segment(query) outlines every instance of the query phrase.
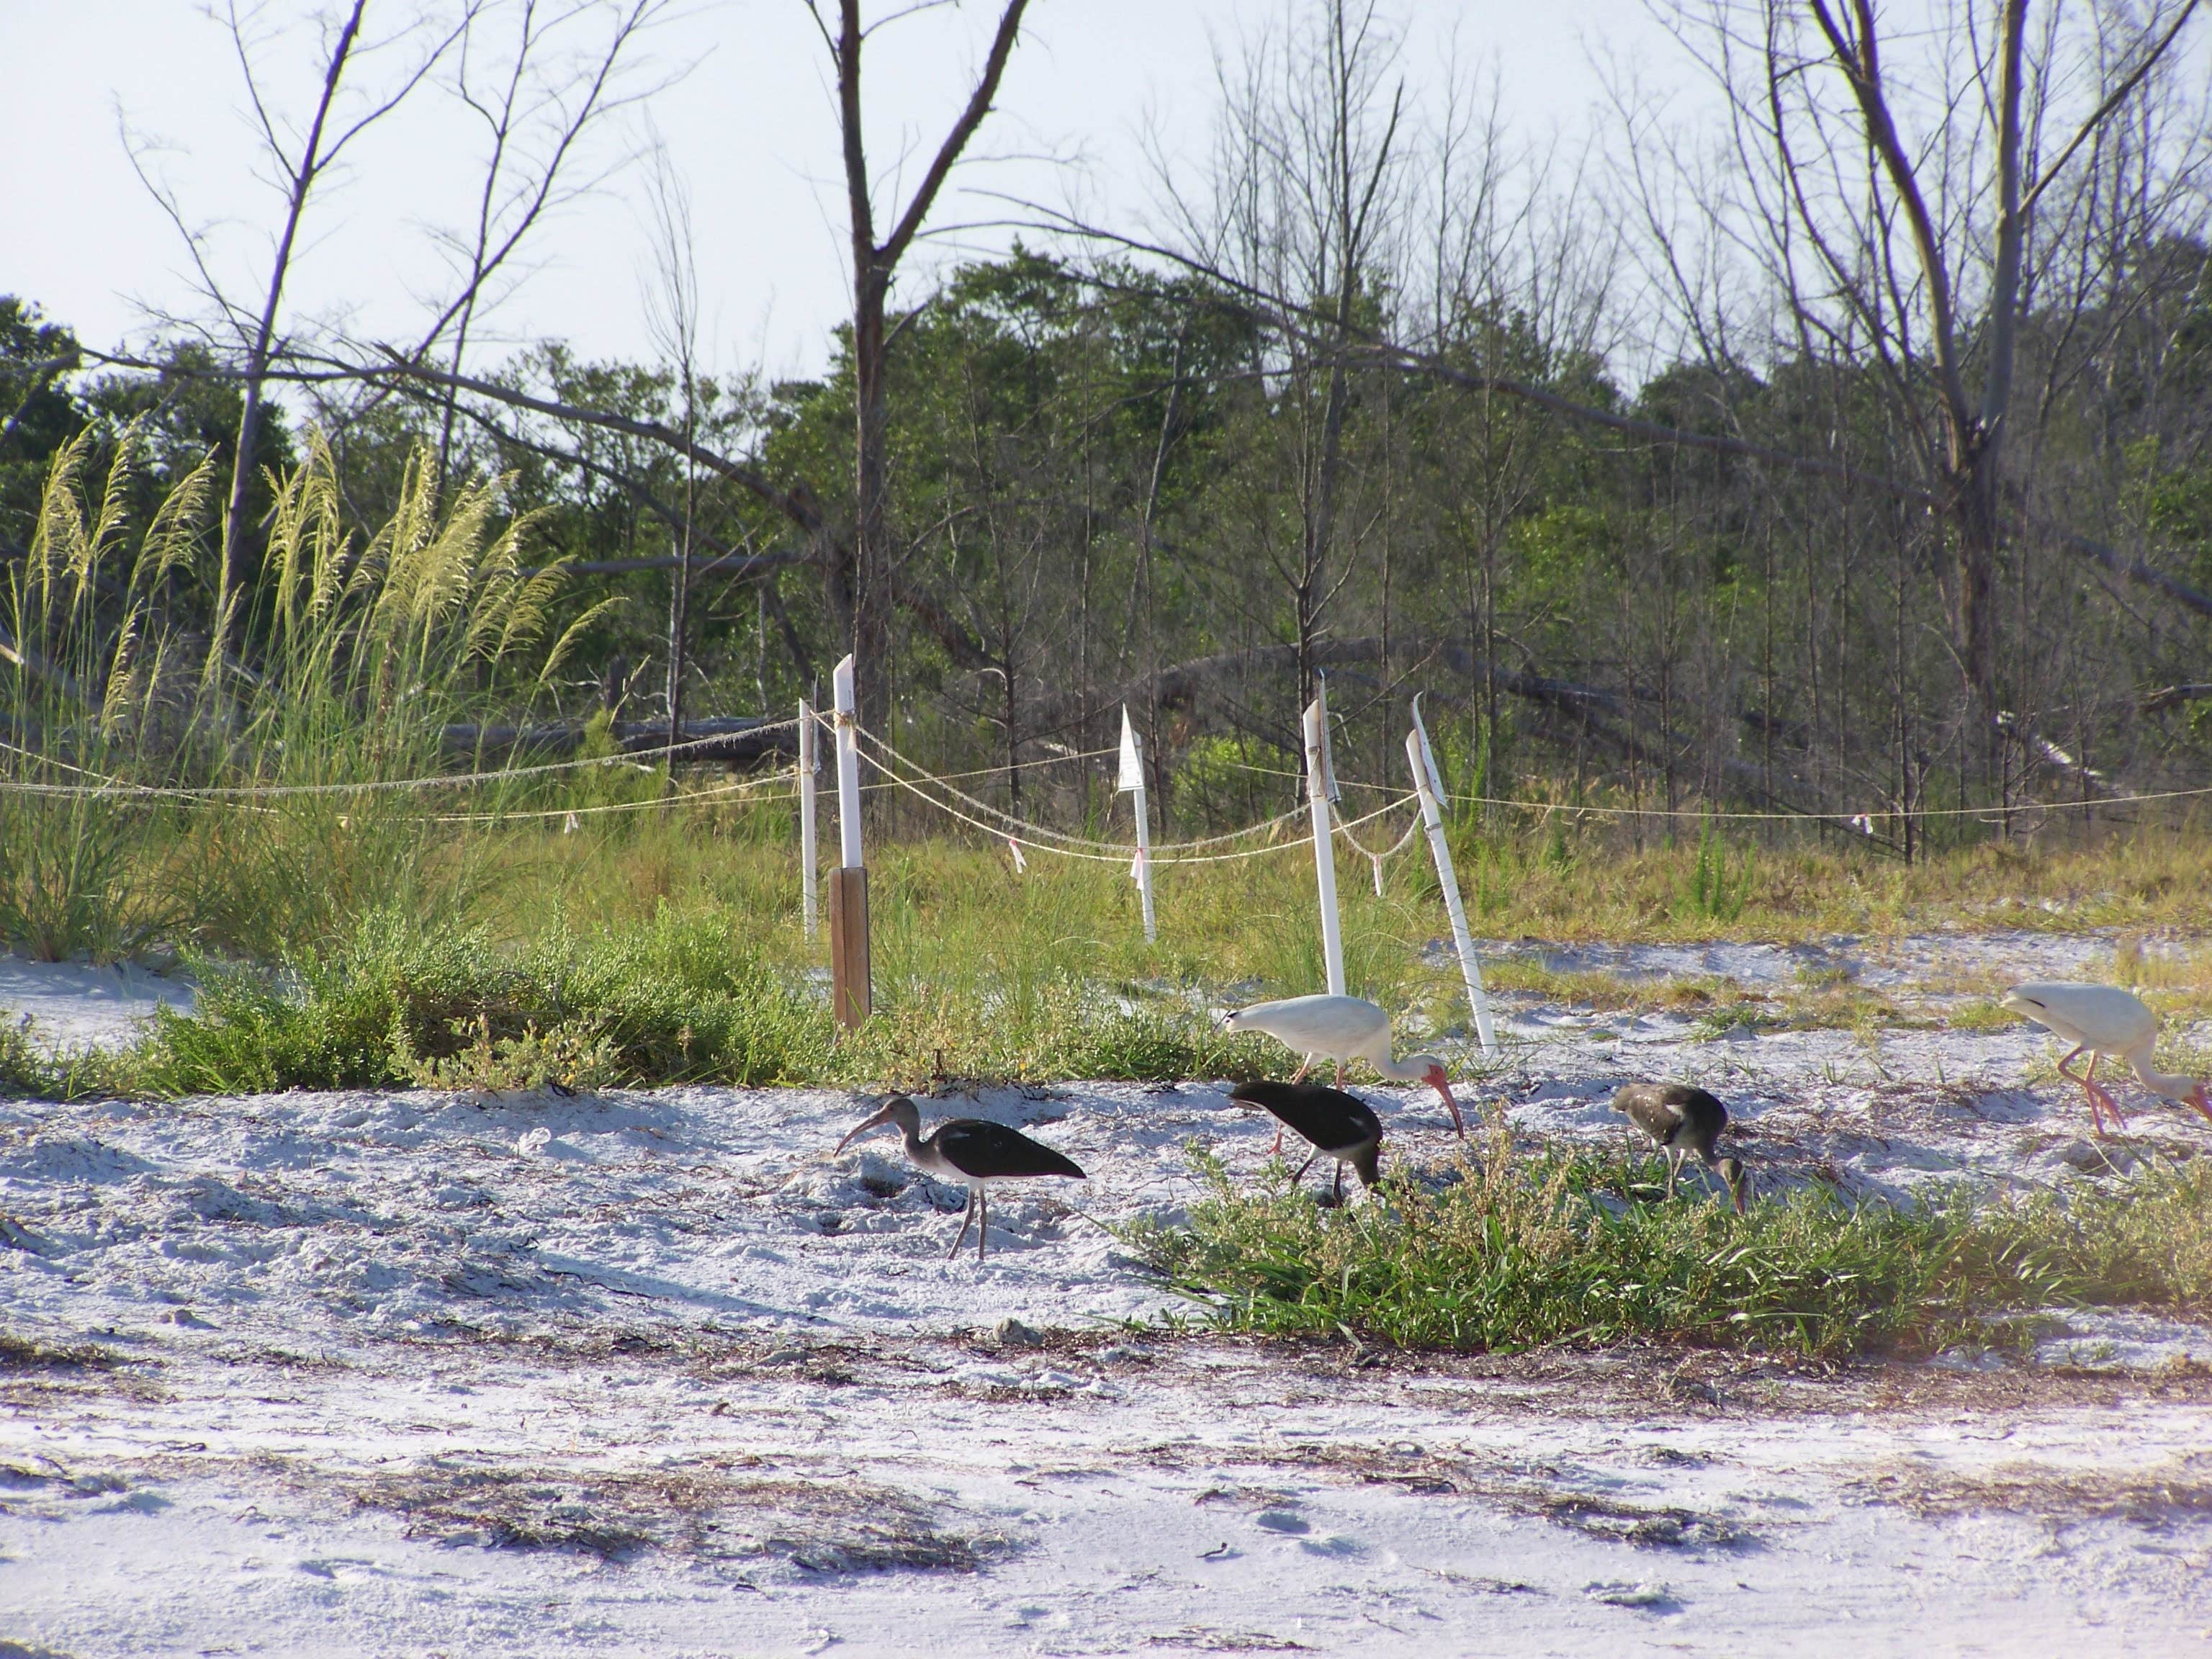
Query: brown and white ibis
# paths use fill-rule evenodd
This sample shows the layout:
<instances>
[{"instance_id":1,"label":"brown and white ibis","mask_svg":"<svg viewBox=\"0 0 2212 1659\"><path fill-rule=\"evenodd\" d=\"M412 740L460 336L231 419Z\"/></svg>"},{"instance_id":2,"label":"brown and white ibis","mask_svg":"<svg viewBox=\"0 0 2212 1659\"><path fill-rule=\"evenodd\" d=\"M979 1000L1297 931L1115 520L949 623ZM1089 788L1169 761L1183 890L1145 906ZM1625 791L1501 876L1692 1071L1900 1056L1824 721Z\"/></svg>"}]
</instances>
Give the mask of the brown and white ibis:
<instances>
[{"instance_id":1,"label":"brown and white ibis","mask_svg":"<svg viewBox=\"0 0 2212 1659\"><path fill-rule=\"evenodd\" d=\"M1662 1148L1668 1166L1667 1196L1674 1197L1682 1162L1693 1152L1726 1183L1735 1208L1740 1215L1745 1210L1747 1175L1739 1158L1714 1156L1717 1139L1729 1121L1726 1107L1709 1091L1686 1084L1674 1082L1661 1084L1629 1084L1618 1090L1609 1105L1612 1110L1624 1114Z\"/></svg>"},{"instance_id":2,"label":"brown and white ibis","mask_svg":"<svg viewBox=\"0 0 2212 1659\"><path fill-rule=\"evenodd\" d=\"M978 1261L983 1260L988 1224L988 1187L994 1181L1050 1176L1085 1179L1085 1172L1066 1157L1008 1127L979 1119L945 1120L927 1138L920 1134L920 1113L913 1099L902 1095L890 1097L877 1113L848 1133L837 1145L840 1154L854 1141L881 1126L896 1125L909 1160L924 1171L968 1188L969 1198L960 1232L947 1257L958 1254L971 1220L978 1222Z\"/></svg>"},{"instance_id":3,"label":"brown and white ibis","mask_svg":"<svg viewBox=\"0 0 2212 1659\"><path fill-rule=\"evenodd\" d=\"M2117 1101L2094 1077L2100 1059L2127 1062L2147 1090L2164 1098L2191 1106L2212 1121L2205 1081L2182 1075L2160 1073L2153 1066L2158 1022L2152 1010L2130 993L2115 987L2075 982L2027 982L2014 987L2001 1000L2002 1006L2039 1024L2075 1046L2058 1064L2059 1074L2083 1087L2090 1105L2095 1133L2106 1136L2105 1115L2108 1110L2117 1127L2126 1124ZM2069 1063L2086 1050L2091 1057L2084 1075L2069 1070Z\"/></svg>"},{"instance_id":4,"label":"brown and white ibis","mask_svg":"<svg viewBox=\"0 0 2212 1659\"><path fill-rule=\"evenodd\" d=\"M1254 1005L1226 1014L1223 1024L1231 1032L1256 1031L1273 1037L1302 1056L1303 1062L1291 1081L1301 1084L1317 1060L1334 1060L1337 1085L1342 1087L1346 1060L1359 1059L1369 1061L1386 1080L1425 1083L1437 1091L1449 1110L1455 1130L1463 1139L1466 1133L1462 1115L1449 1086L1443 1062L1433 1054L1416 1054L1401 1060L1393 1058L1391 1027L1386 1011L1372 1002L1345 995L1314 994Z\"/></svg>"},{"instance_id":5,"label":"brown and white ibis","mask_svg":"<svg viewBox=\"0 0 2212 1659\"><path fill-rule=\"evenodd\" d=\"M1258 1079L1241 1084L1230 1091L1231 1100L1262 1108L1316 1149L1292 1176L1294 1188L1315 1159L1325 1154L1336 1161L1334 1195L1341 1200L1343 1169L1350 1164L1365 1188L1373 1188L1379 1180L1380 1122L1371 1108L1354 1096L1326 1085Z\"/></svg>"}]
</instances>

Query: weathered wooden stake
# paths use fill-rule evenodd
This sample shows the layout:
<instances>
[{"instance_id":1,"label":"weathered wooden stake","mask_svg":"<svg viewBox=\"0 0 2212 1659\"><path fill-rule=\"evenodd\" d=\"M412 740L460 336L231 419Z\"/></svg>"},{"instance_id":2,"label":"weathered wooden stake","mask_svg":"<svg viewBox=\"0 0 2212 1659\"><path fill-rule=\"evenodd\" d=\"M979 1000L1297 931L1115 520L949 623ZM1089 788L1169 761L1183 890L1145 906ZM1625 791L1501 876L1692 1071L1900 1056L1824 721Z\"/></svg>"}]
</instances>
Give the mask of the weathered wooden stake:
<instances>
[{"instance_id":1,"label":"weathered wooden stake","mask_svg":"<svg viewBox=\"0 0 2212 1659\"><path fill-rule=\"evenodd\" d=\"M799 757L796 764L799 785L802 872L802 909L804 937L811 943L818 933L817 820L817 776L818 770L815 714L809 702L802 698L799 705Z\"/></svg>"},{"instance_id":2,"label":"weathered wooden stake","mask_svg":"<svg viewBox=\"0 0 2212 1659\"><path fill-rule=\"evenodd\" d=\"M829 895L833 1012L840 1024L848 1028L860 1024L872 1009L871 959L866 873L862 856L854 658L849 654L837 665L833 678L836 717L842 866L833 875Z\"/></svg>"},{"instance_id":3,"label":"weathered wooden stake","mask_svg":"<svg viewBox=\"0 0 2212 1659\"><path fill-rule=\"evenodd\" d=\"M831 956L833 1014L839 1024L848 1029L858 1026L868 1017L872 1007L872 975L866 871L860 867L841 867L830 872L827 893Z\"/></svg>"}]
</instances>

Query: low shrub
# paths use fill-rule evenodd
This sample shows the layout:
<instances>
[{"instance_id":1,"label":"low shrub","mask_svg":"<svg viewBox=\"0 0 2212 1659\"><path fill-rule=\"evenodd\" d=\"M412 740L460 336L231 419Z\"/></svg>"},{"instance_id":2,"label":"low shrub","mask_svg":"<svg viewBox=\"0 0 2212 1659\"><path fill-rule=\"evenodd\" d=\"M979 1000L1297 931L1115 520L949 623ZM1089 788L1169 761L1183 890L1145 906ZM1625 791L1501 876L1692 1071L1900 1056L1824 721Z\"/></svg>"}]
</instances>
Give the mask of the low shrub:
<instances>
[{"instance_id":1,"label":"low shrub","mask_svg":"<svg viewBox=\"0 0 2212 1659\"><path fill-rule=\"evenodd\" d=\"M1195 1153L1212 1190L1184 1227L1139 1229L1132 1237L1148 1258L1228 1328L1279 1334L1344 1334L1409 1347L1486 1352L1638 1339L1835 1358L1872 1352L1925 1353L1961 1341L2002 1346L2031 1340L2033 1326L1991 1317L2055 1305L2146 1305L2200 1312L2212 1302L2212 1169L2159 1170L2112 1194L2083 1183L2063 1194L1978 1203L1962 1192L1917 1207L1846 1203L1823 1188L1804 1187L1738 1215L1717 1202L1655 1202L1660 1166L1577 1153L1517 1159L1496 1143L1484 1158L1463 1159L1438 1187L1400 1176L1386 1181L1382 1200L1326 1210L1280 1182L1239 1191L1218 1164Z\"/></svg>"}]
</instances>

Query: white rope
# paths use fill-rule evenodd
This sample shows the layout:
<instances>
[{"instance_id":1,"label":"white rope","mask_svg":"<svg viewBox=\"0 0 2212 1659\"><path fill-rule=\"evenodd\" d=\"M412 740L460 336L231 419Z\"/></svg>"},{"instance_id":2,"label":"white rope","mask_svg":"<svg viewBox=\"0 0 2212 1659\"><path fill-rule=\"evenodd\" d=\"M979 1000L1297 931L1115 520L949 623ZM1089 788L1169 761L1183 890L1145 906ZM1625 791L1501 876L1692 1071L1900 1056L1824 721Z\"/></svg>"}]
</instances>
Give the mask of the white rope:
<instances>
[{"instance_id":1,"label":"white rope","mask_svg":"<svg viewBox=\"0 0 2212 1659\"><path fill-rule=\"evenodd\" d=\"M888 758L904 766L966 805L1022 830L1070 848L1091 849L1102 857L1126 858L1132 850L1128 845L1072 835L1030 823L1012 813L950 786L864 728L858 728L860 738ZM1302 814L1295 811L1265 822L1223 835L1175 844L1167 850L1182 851L1223 845L1273 830ZM869 764L883 775L920 795L916 784L894 772L890 767L869 755ZM981 825L992 834L1000 833L988 825Z\"/></svg>"},{"instance_id":2,"label":"white rope","mask_svg":"<svg viewBox=\"0 0 2212 1659\"><path fill-rule=\"evenodd\" d=\"M1066 847L1006 831L932 796L916 784L869 757L869 763L890 781L956 820L1014 848L1091 862L1121 864L1130 856L1133 848L1068 837L1079 844ZM1152 848L1150 857L1153 865L1191 865L1235 861L1307 847L1303 839L1225 853L1197 854L1186 849L1207 847L1273 827L1285 820L1279 819L1228 836ZM1367 823L1406 804L1408 794L1358 818L1346 821L1347 826ZM1059 835L982 805L995 814L1024 830ZM970 799L948 788L946 793L963 799ZM1092 852L1086 848L1104 848L1111 850Z\"/></svg>"},{"instance_id":3,"label":"white rope","mask_svg":"<svg viewBox=\"0 0 2212 1659\"><path fill-rule=\"evenodd\" d=\"M447 787L463 787L613 765L641 766L650 757L669 757L739 737L749 738L798 726L796 717L732 732L619 754L465 774L441 774L404 779L318 784L184 787L144 785L109 778L96 785L62 785L0 778L0 792L74 799L128 799L190 801L256 800L291 797L407 791ZM87 776L100 775L0 740L0 749L43 764L60 765Z\"/></svg>"}]
</instances>

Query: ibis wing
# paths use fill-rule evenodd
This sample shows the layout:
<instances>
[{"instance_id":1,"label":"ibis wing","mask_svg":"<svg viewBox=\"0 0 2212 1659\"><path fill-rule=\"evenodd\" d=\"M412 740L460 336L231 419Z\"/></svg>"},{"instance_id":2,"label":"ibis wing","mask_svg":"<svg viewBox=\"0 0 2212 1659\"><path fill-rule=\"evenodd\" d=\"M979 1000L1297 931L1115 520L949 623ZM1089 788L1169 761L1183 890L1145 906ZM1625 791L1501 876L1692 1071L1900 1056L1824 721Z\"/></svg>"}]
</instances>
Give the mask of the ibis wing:
<instances>
[{"instance_id":1,"label":"ibis wing","mask_svg":"<svg viewBox=\"0 0 2212 1659\"><path fill-rule=\"evenodd\" d=\"M1084 1171L1066 1157L1008 1127L984 1121L963 1119L946 1122L931 1139L945 1160L967 1176L981 1179L1037 1176L1085 1178Z\"/></svg>"},{"instance_id":2,"label":"ibis wing","mask_svg":"<svg viewBox=\"0 0 2212 1659\"><path fill-rule=\"evenodd\" d=\"M1353 1096L1325 1085L1287 1083L1263 1079L1240 1084L1231 1091L1231 1099L1261 1107L1315 1146L1328 1149L1353 1146L1370 1139L1379 1140L1382 1132L1379 1121L1367 1103Z\"/></svg>"},{"instance_id":3,"label":"ibis wing","mask_svg":"<svg viewBox=\"0 0 2212 1659\"><path fill-rule=\"evenodd\" d=\"M1376 1004L1342 995L1316 994L1254 1005L1237 1012L1240 1027L1267 1033L1300 1054L1320 1054L1347 1058L1364 1051L1379 1032L1388 1036L1388 1016Z\"/></svg>"}]
</instances>

